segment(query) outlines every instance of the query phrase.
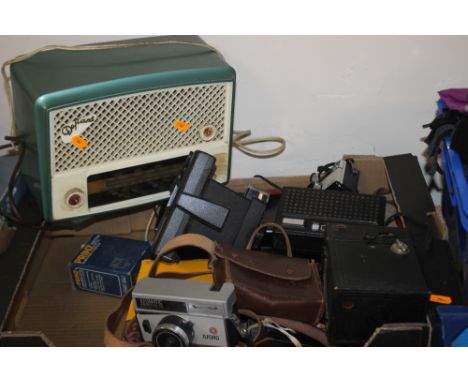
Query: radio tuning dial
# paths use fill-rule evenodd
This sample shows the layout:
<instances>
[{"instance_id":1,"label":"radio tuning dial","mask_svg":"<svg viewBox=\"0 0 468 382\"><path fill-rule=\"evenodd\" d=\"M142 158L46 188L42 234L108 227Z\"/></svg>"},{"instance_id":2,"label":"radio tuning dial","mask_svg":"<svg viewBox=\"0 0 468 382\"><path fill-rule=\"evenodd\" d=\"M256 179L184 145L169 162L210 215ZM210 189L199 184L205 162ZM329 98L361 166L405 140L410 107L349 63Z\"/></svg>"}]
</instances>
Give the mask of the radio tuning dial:
<instances>
[{"instance_id":1,"label":"radio tuning dial","mask_svg":"<svg viewBox=\"0 0 468 382\"><path fill-rule=\"evenodd\" d=\"M81 196L78 194L73 194L69 197L68 201L69 205L74 206L80 204L81 200Z\"/></svg>"}]
</instances>

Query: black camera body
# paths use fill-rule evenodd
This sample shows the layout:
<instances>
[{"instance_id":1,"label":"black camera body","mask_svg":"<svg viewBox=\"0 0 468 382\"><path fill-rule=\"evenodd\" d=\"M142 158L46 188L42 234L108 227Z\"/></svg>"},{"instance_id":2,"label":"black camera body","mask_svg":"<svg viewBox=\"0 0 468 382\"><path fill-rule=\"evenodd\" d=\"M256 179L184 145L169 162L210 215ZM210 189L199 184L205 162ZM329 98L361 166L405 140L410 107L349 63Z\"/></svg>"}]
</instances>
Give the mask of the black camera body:
<instances>
[{"instance_id":1,"label":"black camera body","mask_svg":"<svg viewBox=\"0 0 468 382\"><path fill-rule=\"evenodd\" d=\"M231 190L224 185L211 179L215 169L215 158L205 152L195 151L188 157L186 167L174 186L164 214L157 228L157 234L154 244L155 253L159 252L168 241L184 233L195 233L203 235L215 241L232 245L241 248L246 246L253 231L260 223L268 201L268 194L251 188L243 196Z\"/></svg>"}]
</instances>

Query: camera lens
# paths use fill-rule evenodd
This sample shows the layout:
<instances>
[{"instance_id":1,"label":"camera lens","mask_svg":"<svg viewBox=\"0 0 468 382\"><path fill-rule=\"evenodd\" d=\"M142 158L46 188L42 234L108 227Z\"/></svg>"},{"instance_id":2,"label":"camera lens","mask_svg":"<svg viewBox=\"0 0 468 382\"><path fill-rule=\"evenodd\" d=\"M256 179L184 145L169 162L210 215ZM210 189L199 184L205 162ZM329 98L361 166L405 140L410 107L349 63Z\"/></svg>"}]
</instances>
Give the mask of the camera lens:
<instances>
[{"instance_id":1,"label":"camera lens","mask_svg":"<svg viewBox=\"0 0 468 382\"><path fill-rule=\"evenodd\" d=\"M155 329L153 336L153 345L160 347L182 347L190 345L194 335L193 330L193 323L184 320L180 317L176 316L167 316L163 318Z\"/></svg>"},{"instance_id":2,"label":"camera lens","mask_svg":"<svg viewBox=\"0 0 468 382\"><path fill-rule=\"evenodd\" d=\"M155 338L155 345L161 347L180 347L185 346L181 338L177 335L172 332L168 331L160 331Z\"/></svg>"}]
</instances>

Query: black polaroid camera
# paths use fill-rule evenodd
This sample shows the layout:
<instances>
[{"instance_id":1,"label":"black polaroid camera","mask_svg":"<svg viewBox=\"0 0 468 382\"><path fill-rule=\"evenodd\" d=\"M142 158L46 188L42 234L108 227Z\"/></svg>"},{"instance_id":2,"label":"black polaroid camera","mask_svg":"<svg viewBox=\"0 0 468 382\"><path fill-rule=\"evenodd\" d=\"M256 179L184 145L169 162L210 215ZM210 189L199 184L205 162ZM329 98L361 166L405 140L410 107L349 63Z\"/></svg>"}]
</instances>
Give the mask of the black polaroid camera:
<instances>
[{"instance_id":1,"label":"black polaroid camera","mask_svg":"<svg viewBox=\"0 0 468 382\"><path fill-rule=\"evenodd\" d=\"M195 233L203 235L213 240L242 248L246 246L253 231L260 223L269 198L269 194L249 186L243 196L235 192L222 184L211 179L215 168L215 157L201 151L195 151L188 157L186 167L174 186L164 214L157 228L157 234L154 244L154 253L158 253L168 241L184 233ZM170 254L172 258L176 259L175 254Z\"/></svg>"}]
</instances>

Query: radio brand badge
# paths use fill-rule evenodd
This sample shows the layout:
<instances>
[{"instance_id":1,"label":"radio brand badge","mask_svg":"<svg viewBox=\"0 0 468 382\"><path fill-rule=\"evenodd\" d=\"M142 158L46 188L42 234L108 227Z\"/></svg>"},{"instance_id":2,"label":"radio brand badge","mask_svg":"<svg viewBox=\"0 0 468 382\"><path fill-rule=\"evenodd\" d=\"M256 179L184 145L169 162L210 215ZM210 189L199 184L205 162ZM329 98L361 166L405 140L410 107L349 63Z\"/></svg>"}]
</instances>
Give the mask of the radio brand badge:
<instances>
[{"instance_id":1,"label":"radio brand badge","mask_svg":"<svg viewBox=\"0 0 468 382\"><path fill-rule=\"evenodd\" d=\"M64 143L71 143L81 149L87 146L88 142L82 135L96 120L95 115L88 116L74 119L73 121L63 125L60 129L60 134L61 138ZM79 137L80 139L75 138Z\"/></svg>"}]
</instances>

